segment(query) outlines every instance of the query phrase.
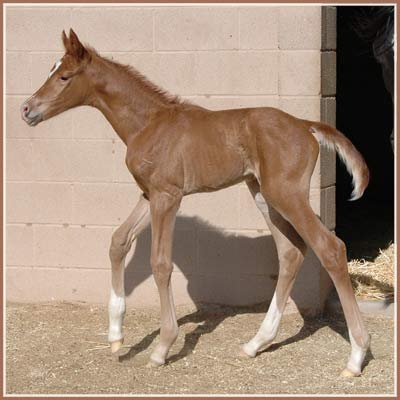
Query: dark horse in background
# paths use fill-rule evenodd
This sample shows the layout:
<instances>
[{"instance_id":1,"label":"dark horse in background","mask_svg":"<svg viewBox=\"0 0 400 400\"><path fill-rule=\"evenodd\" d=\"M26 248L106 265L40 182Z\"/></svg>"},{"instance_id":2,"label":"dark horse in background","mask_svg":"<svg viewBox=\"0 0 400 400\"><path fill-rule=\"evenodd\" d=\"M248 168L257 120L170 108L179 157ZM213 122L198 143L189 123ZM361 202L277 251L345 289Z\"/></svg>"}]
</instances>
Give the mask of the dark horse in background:
<instances>
[{"instance_id":1,"label":"dark horse in background","mask_svg":"<svg viewBox=\"0 0 400 400\"><path fill-rule=\"evenodd\" d=\"M381 66L383 78L386 90L390 93L393 104L394 98L394 6L375 6L373 7L363 8L356 16L353 23L353 28L359 37L371 45L374 58ZM394 148L394 132L392 128L390 139L393 150Z\"/></svg>"}]
</instances>

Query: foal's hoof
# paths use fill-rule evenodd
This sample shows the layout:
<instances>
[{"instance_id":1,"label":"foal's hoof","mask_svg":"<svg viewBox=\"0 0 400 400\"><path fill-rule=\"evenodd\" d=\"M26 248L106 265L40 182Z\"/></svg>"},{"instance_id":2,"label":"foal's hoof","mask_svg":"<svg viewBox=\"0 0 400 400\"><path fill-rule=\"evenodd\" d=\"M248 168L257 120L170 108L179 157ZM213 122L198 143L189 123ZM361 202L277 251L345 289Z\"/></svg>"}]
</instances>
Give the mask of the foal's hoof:
<instances>
[{"instance_id":1,"label":"foal's hoof","mask_svg":"<svg viewBox=\"0 0 400 400\"><path fill-rule=\"evenodd\" d=\"M346 368L341 372L340 376L345 378L349 378L358 377L362 374L358 372L358 373L353 372Z\"/></svg>"},{"instance_id":2,"label":"foal's hoof","mask_svg":"<svg viewBox=\"0 0 400 400\"><path fill-rule=\"evenodd\" d=\"M111 352L113 355L118 352L121 348L123 343L123 339L116 341L110 343L111 348Z\"/></svg>"},{"instance_id":3,"label":"foal's hoof","mask_svg":"<svg viewBox=\"0 0 400 400\"><path fill-rule=\"evenodd\" d=\"M146 364L146 368L156 368L164 365L166 363L164 362L155 360L151 359L150 359L148 363Z\"/></svg>"},{"instance_id":4,"label":"foal's hoof","mask_svg":"<svg viewBox=\"0 0 400 400\"><path fill-rule=\"evenodd\" d=\"M239 356L243 358L253 358L256 356L257 352L252 350L248 348L247 344L244 344L241 348L240 353L239 351Z\"/></svg>"}]
</instances>

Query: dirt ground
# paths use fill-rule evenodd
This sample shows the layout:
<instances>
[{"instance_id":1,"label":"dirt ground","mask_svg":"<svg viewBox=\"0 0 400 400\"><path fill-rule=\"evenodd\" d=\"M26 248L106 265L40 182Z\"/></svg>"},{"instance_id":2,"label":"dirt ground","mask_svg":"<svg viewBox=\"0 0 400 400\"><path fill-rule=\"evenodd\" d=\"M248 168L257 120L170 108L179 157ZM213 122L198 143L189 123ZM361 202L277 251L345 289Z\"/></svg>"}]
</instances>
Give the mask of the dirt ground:
<instances>
[{"instance_id":1,"label":"dirt ground","mask_svg":"<svg viewBox=\"0 0 400 400\"><path fill-rule=\"evenodd\" d=\"M326 318L304 320L298 315L286 315L276 341L254 359L238 357L240 344L250 339L257 330L264 316L266 305L236 308L216 306L202 311L178 307L180 334L170 353L167 365L157 368L145 368L158 333L158 310L128 310L125 320L125 353L118 362L111 358L107 344L107 307L64 302L38 305L8 304L6 327L6 394L13 394L313 394L394 394L394 370L393 319L366 316L366 325L372 337L372 345L362 377L350 379L340 378L339 373L346 363L350 350L343 316L339 315Z\"/></svg>"}]
</instances>

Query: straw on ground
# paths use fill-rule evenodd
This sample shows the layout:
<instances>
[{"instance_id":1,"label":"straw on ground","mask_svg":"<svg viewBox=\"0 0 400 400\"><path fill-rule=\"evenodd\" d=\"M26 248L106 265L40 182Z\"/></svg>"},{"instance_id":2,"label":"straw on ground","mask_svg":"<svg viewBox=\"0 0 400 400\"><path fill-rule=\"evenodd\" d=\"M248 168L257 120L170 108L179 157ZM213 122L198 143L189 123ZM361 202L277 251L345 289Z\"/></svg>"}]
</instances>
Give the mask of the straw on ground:
<instances>
[{"instance_id":1,"label":"straw on ground","mask_svg":"<svg viewBox=\"0 0 400 400\"><path fill-rule=\"evenodd\" d=\"M395 254L394 245L392 242L387 248L379 251L380 253L373 261L367 261L363 259L359 260L355 259L349 262L349 271L355 292L358 297L374 299L393 299L394 295L394 268Z\"/></svg>"}]
</instances>

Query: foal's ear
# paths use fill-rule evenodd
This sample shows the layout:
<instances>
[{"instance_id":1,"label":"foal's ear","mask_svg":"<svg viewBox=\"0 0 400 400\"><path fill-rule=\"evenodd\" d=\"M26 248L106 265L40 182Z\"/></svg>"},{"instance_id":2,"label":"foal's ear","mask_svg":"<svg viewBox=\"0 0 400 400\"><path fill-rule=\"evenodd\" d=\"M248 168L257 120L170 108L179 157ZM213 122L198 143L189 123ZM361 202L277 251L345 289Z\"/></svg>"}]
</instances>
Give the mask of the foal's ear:
<instances>
[{"instance_id":1,"label":"foal's ear","mask_svg":"<svg viewBox=\"0 0 400 400\"><path fill-rule=\"evenodd\" d=\"M66 36L64 30L63 33L63 39L64 45L68 54L69 54L76 58L77 60L81 61L86 58L89 58L89 53L79 40L79 39L75 32L71 29L70 28L69 36L69 40Z\"/></svg>"},{"instance_id":2,"label":"foal's ear","mask_svg":"<svg viewBox=\"0 0 400 400\"><path fill-rule=\"evenodd\" d=\"M70 50L69 49L69 40L64 30L62 32L62 38L63 44L64 46L66 51Z\"/></svg>"}]
</instances>

